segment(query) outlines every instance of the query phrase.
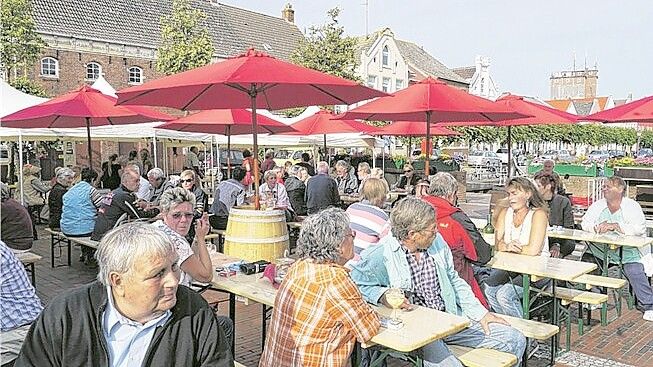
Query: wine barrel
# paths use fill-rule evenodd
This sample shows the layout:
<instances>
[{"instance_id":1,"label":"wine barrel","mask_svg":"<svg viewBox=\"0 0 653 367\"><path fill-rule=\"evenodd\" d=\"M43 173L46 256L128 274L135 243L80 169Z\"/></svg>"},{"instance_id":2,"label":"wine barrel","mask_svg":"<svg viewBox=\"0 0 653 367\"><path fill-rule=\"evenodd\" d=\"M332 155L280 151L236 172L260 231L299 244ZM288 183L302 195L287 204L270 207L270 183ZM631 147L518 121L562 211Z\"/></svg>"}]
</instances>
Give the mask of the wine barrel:
<instances>
[{"instance_id":1,"label":"wine barrel","mask_svg":"<svg viewBox=\"0 0 653 367\"><path fill-rule=\"evenodd\" d=\"M229 256L237 257L249 261L266 260L272 262L276 259L282 257L289 246L289 239L284 210L253 210L237 208L231 208L225 235L224 248L224 253Z\"/></svg>"}]
</instances>

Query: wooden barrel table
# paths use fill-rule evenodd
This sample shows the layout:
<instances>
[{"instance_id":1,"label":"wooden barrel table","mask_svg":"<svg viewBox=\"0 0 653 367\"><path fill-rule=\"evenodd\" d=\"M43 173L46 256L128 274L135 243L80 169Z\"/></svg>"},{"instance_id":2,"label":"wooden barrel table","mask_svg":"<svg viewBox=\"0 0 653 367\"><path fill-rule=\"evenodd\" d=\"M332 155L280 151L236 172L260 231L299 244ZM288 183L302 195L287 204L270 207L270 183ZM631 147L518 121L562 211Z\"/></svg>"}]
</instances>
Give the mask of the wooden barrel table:
<instances>
[{"instance_id":1,"label":"wooden barrel table","mask_svg":"<svg viewBox=\"0 0 653 367\"><path fill-rule=\"evenodd\" d=\"M225 235L224 248L224 253L229 256L241 258L248 261L266 260L272 262L276 259L283 257L284 253L289 247L289 239L284 210L254 210L238 208L231 208Z\"/></svg>"}]
</instances>

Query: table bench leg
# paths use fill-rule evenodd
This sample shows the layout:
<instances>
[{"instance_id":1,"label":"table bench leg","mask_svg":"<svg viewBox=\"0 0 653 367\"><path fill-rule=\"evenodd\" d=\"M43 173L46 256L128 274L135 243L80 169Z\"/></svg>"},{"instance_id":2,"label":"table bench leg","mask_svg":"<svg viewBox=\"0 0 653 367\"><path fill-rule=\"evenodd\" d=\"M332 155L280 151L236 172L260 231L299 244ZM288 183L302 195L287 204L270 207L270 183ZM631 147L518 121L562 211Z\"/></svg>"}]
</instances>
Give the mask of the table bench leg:
<instances>
[{"instance_id":1,"label":"table bench leg","mask_svg":"<svg viewBox=\"0 0 653 367\"><path fill-rule=\"evenodd\" d=\"M71 265L71 240L69 239L67 239L67 263L70 268Z\"/></svg>"},{"instance_id":2,"label":"table bench leg","mask_svg":"<svg viewBox=\"0 0 653 367\"><path fill-rule=\"evenodd\" d=\"M233 333L231 349L232 356L235 360L235 350L236 328L235 311L236 303L236 295L233 293L229 293L229 316L232 321L234 326L233 329Z\"/></svg>"}]
</instances>

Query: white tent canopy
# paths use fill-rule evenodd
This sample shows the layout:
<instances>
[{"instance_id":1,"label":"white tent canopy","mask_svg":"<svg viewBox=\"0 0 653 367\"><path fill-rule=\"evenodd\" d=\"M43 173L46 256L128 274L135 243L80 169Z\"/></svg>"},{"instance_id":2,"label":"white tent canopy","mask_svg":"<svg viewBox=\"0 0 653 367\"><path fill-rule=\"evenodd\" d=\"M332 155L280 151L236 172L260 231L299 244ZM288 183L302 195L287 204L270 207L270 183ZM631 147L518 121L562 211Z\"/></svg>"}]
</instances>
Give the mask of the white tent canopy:
<instances>
[{"instance_id":1,"label":"white tent canopy","mask_svg":"<svg viewBox=\"0 0 653 367\"><path fill-rule=\"evenodd\" d=\"M100 75L92 85L91 87L99 91L104 94L112 97L117 98L116 91L106 80L103 76L104 75Z\"/></svg>"},{"instance_id":2,"label":"white tent canopy","mask_svg":"<svg viewBox=\"0 0 653 367\"><path fill-rule=\"evenodd\" d=\"M48 99L29 95L14 88L3 80L0 78L0 116L4 117L5 116L28 107L41 103Z\"/></svg>"}]
</instances>

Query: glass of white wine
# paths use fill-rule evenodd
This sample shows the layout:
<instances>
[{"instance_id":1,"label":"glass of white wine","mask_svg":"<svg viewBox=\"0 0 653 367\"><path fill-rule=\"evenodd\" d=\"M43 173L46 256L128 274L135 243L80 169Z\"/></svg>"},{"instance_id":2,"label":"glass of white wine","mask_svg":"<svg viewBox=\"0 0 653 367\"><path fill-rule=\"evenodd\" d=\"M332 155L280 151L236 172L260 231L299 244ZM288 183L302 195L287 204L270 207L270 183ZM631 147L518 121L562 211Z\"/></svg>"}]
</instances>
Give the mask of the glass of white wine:
<instances>
[{"instance_id":1,"label":"glass of white wine","mask_svg":"<svg viewBox=\"0 0 653 367\"><path fill-rule=\"evenodd\" d=\"M403 290L399 288L391 288L386 291L385 296L386 301L393 309L391 321L396 327L402 324L401 320L398 316L398 310L405 301L405 296Z\"/></svg>"}]
</instances>

